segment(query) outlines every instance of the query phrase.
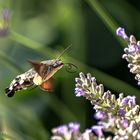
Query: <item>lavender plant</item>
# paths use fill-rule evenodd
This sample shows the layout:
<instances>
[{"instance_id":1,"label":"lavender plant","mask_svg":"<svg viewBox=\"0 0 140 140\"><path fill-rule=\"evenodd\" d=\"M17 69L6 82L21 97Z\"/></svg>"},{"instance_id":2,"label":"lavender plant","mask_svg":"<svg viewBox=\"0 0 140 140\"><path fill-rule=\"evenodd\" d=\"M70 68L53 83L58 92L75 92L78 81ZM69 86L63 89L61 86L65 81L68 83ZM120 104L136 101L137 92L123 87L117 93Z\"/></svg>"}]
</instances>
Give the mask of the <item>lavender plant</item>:
<instances>
[{"instance_id":1,"label":"lavender plant","mask_svg":"<svg viewBox=\"0 0 140 140\"><path fill-rule=\"evenodd\" d=\"M106 140L136 140L140 139L140 106L136 104L136 97L134 96L126 96L125 98L123 93L120 93L118 99L110 90L104 91L104 87L103 84L97 84L96 80L97 79L90 74L91 73L85 74L81 72L79 75L79 77L75 79L76 83L75 92L76 97L85 97L94 106L93 108L96 112L94 116L96 118L95 119L99 120L97 125L92 126L91 128L87 129L82 133L80 130L80 124L76 123L70 123L67 125L63 125L52 129L53 137L52 135L51 140ZM128 66L130 68L130 72L135 73L137 77L135 77L138 81L138 85L140 85L140 68L139 64L140 56L140 41L137 42L134 36L132 34L129 38L126 34L123 28L119 27L116 31L117 35L121 36L127 43L129 47L124 49L125 53L123 56L129 63ZM106 137L106 132L110 132L111 135L107 136Z\"/></svg>"}]
</instances>

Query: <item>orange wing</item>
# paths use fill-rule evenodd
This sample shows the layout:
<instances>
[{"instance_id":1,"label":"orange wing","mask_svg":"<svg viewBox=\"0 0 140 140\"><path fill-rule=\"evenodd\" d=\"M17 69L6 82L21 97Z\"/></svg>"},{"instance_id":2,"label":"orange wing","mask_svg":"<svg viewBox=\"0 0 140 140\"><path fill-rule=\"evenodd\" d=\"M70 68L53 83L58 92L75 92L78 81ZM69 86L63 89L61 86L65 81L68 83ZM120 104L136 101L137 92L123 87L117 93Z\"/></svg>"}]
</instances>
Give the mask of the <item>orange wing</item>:
<instances>
[{"instance_id":1,"label":"orange wing","mask_svg":"<svg viewBox=\"0 0 140 140\"><path fill-rule=\"evenodd\" d=\"M47 91L48 91L52 92L54 88L54 80L51 76L51 78L44 82L39 86L42 90Z\"/></svg>"}]
</instances>

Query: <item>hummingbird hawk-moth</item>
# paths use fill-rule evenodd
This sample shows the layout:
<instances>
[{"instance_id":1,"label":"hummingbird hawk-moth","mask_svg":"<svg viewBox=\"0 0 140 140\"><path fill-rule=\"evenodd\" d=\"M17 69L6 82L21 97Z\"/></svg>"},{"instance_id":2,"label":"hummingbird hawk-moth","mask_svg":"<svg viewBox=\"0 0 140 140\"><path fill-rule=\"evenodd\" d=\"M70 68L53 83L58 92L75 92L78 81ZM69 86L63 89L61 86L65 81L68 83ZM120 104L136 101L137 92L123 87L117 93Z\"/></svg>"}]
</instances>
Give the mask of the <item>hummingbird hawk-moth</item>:
<instances>
[{"instance_id":1,"label":"hummingbird hawk-moth","mask_svg":"<svg viewBox=\"0 0 140 140\"><path fill-rule=\"evenodd\" d=\"M62 68L64 64L63 63L62 61L58 59L53 59L55 60L48 60L39 62L35 61L29 61L33 67L34 68L32 68L26 72L17 76L16 77L11 83L10 86L5 89L5 92L8 97L12 97L16 91L17 91L24 89L28 89L26 88L35 85L39 86L40 88L47 91L51 91L53 88L53 82L54 82L52 77L58 70Z\"/></svg>"},{"instance_id":2,"label":"hummingbird hawk-moth","mask_svg":"<svg viewBox=\"0 0 140 140\"><path fill-rule=\"evenodd\" d=\"M56 59L50 60L40 61L42 62L33 61L29 60L29 63L34 67L32 68L26 72L17 76L16 77L11 83L5 90L5 92L8 97L12 97L15 93L15 92L20 90L25 89L34 85L38 86L43 90L47 91L51 91L53 90L54 80L52 77L54 74L64 66L64 64L60 59L59 59L66 50L64 50L60 56ZM69 67L76 66L70 63L64 63L70 65L69 66Z\"/></svg>"}]
</instances>

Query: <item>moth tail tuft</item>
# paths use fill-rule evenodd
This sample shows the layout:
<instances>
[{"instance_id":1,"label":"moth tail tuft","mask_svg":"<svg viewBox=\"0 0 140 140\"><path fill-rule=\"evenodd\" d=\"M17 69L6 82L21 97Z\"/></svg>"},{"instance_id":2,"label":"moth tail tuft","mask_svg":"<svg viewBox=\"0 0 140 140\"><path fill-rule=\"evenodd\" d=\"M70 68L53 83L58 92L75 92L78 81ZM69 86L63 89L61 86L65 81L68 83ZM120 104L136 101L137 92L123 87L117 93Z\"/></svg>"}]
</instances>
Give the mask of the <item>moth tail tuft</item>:
<instances>
[{"instance_id":1,"label":"moth tail tuft","mask_svg":"<svg viewBox=\"0 0 140 140\"><path fill-rule=\"evenodd\" d=\"M12 90L7 87L5 90L5 94L9 97L12 97L14 94L15 92L13 88Z\"/></svg>"}]
</instances>

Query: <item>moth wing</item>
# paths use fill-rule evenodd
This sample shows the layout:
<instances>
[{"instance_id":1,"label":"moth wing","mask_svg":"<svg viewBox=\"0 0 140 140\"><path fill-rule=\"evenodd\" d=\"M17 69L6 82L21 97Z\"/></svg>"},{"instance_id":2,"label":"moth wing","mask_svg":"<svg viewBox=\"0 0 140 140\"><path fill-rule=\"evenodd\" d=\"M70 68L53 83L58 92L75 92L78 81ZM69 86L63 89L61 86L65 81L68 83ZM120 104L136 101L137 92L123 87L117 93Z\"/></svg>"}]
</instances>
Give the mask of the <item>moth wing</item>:
<instances>
[{"instance_id":1,"label":"moth wing","mask_svg":"<svg viewBox=\"0 0 140 140\"><path fill-rule=\"evenodd\" d=\"M39 86L42 90L47 91L48 91L52 92L54 89L54 80L51 76L51 78L44 82Z\"/></svg>"},{"instance_id":2,"label":"moth wing","mask_svg":"<svg viewBox=\"0 0 140 140\"><path fill-rule=\"evenodd\" d=\"M45 64L41 63L37 61L28 60L28 62L32 65L35 70L42 78L43 79L45 79L46 75L47 76L49 68L50 67Z\"/></svg>"}]
</instances>

